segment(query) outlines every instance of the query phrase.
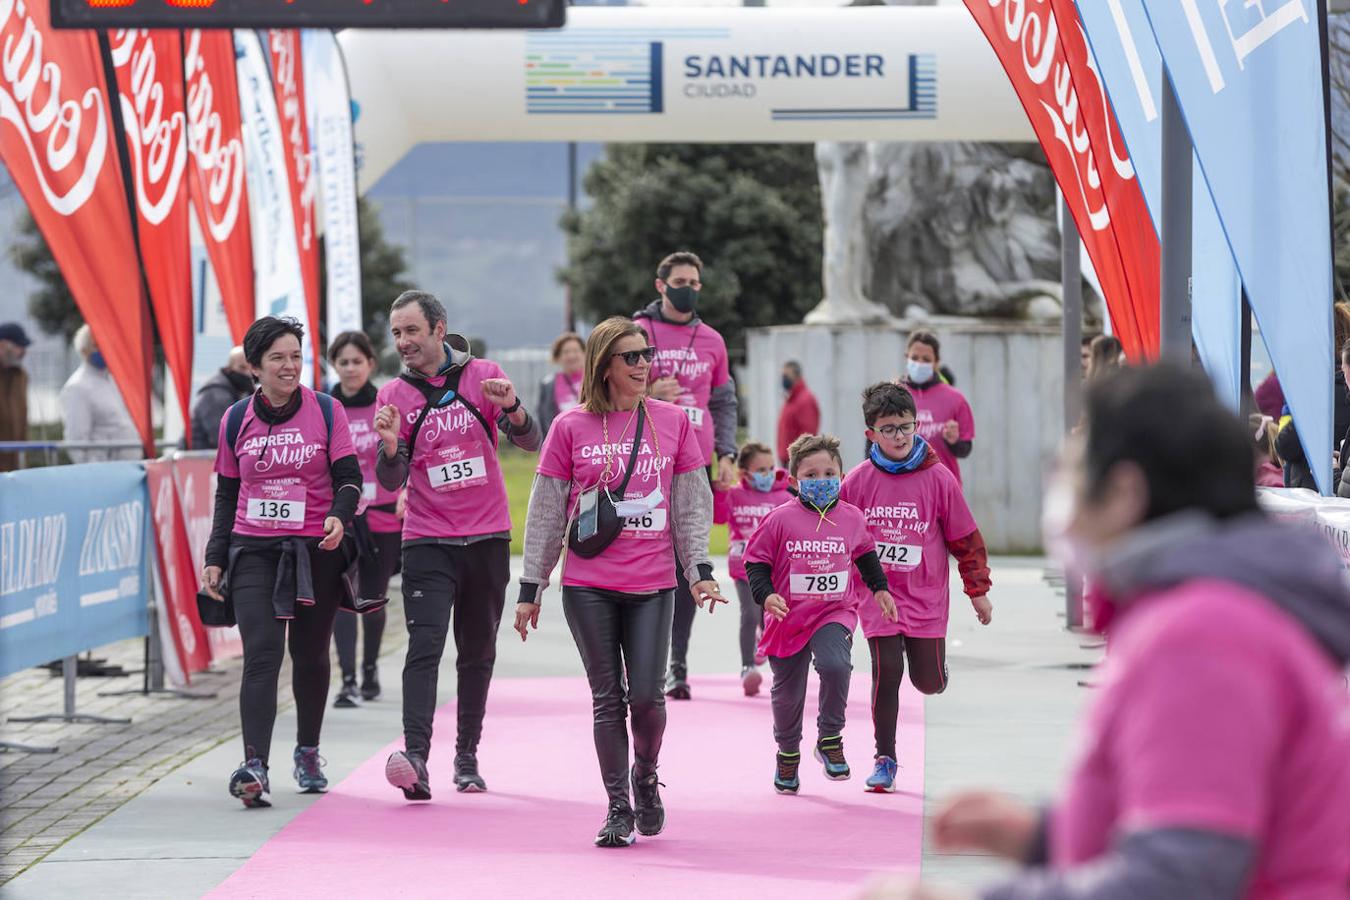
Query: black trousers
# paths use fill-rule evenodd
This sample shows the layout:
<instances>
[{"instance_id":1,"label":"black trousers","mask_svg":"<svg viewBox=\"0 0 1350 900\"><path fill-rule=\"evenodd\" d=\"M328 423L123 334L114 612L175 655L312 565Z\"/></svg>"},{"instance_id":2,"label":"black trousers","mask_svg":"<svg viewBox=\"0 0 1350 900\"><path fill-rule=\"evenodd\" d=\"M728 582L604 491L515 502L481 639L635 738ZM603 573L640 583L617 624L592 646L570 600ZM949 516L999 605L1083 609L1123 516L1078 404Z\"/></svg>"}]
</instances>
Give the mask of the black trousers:
<instances>
[{"instance_id":1,"label":"black trousers","mask_svg":"<svg viewBox=\"0 0 1350 900\"><path fill-rule=\"evenodd\" d=\"M256 758L268 762L276 714L278 678L287 648L292 662L292 686L298 722L297 745L318 746L330 681L329 645L342 590L343 557L340 551L319 551L317 538L309 543L315 605L297 605L294 620L276 619L272 599L281 549L249 548L240 554L231 571L230 592L244 648L244 660L240 694L240 708L245 760Z\"/></svg>"},{"instance_id":2,"label":"black trousers","mask_svg":"<svg viewBox=\"0 0 1350 900\"><path fill-rule=\"evenodd\" d=\"M629 803L629 722L630 715L636 768L642 776L656 770L666 723L664 683L672 621L673 592L668 591L651 595L635 595L585 588L563 587L563 611L583 661L592 693L594 741L605 788L611 802Z\"/></svg>"},{"instance_id":3,"label":"black trousers","mask_svg":"<svg viewBox=\"0 0 1350 900\"><path fill-rule=\"evenodd\" d=\"M673 620L670 657L673 665L687 668L687 659L692 629L697 609L689 584L683 570L677 563L676 569L677 585L674 591Z\"/></svg>"},{"instance_id":4,"label":"black trousers","mask_svg":"<svg viewBox=\"0 0 1350 900\"><path fill-rule=\"evenodd\" d=\"M904 634L868 639L872 664L873 686L872 709L877 755L896 758L896 737L898 722L899 692L908 656L911 682L920 693L931 695L945 692L948 681L945 657L945 638L913 638Z\"/></svg>"},{"instance_id":5,"label":"black trousers","mask_svg":"<svg viewBox=\"0 0 1350 900\"><path fill-rule=\"evenodd\" d=\"M738 598L740 613L738 639L742 668L755 665L756 650L763 627L764 614L762 607L755 603L749 584L745 579L735 579L734 584Z\"/></svg>"},{"instance_id":6,"label":"black trousers","mask_svg":"<svg viewBox=\"0 0 1350 900\"><path fill-rule=\"evenodd\" d=\"M509 539L490 539L467 545L412 544L403 548L403 594L409 641L403 676L403 722L406 750L425 759L429 756L437 694L439 667L453 620L458 690L457 753L477 751L496 654L496 643L509 577Z\"/></svg>"},{"instance_id":7,"label":"black trousers","mask_svg":"<svg viewBox=\"0 0 1350 900\"><path fill-rule=\"evenodd\" d=\"M362 660L364 667L376 665L387 620L387 612L384 608L362 616L342 608L338 612L334 628L334 640L344 682L356 679L356 662L357 624L359 619L364 638ZM397 532L371 532L375 553L362 558L359 565L360 590L362 598L371 599L385 596L390 579L401 563L401 534Z\"/></svg>"}]
</instances>

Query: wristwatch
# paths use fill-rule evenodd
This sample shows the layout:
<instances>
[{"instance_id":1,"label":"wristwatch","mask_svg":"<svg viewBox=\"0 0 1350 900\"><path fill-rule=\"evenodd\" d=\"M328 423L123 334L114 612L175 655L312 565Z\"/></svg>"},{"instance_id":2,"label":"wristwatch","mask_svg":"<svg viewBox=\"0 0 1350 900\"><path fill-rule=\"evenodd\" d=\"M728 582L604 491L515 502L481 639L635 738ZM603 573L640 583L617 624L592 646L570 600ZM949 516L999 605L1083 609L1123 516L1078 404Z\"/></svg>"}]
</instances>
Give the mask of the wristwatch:
<instances>
[{"instance_id":1,"label":"wristwatch","mask_svg":"<svg viewBox=\"0 0 1350 900\"><path fill-rule=\"evenodd\" d=\"M518 395L514 404L510 407L503 410L504 413L509 416L513 414L523 406L521 399Z\"/></svg>"}]
</instances>

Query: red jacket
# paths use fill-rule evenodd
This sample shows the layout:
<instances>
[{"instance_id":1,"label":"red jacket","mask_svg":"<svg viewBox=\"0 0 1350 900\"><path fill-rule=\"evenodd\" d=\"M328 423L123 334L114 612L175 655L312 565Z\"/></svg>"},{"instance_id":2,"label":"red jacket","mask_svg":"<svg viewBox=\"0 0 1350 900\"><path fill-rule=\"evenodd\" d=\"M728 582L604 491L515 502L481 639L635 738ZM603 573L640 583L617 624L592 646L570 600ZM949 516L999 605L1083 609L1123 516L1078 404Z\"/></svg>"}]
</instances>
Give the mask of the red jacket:
<instances>
[{"instance_id":1,"label":"red jacket","mask_svg":"<svg viewBox=\"0 0 1350 900\"><path fill-rule=\"evenodd\" d=\"M806 386L803 380L798 380L789 392L779 416L777 446L780 463L786 466L788 462L788 446L802 434L817 434L820 424L820 413L815 397Z\"/></svg>"}]
</instances>

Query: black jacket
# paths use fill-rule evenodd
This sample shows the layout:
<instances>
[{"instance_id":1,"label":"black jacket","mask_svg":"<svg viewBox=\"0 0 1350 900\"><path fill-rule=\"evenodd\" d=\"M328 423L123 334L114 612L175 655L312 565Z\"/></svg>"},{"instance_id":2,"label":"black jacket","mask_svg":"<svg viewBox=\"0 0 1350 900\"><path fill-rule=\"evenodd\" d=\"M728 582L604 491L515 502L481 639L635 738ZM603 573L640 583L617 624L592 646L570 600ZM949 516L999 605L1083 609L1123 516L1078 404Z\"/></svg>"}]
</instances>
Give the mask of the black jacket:
<instances>
[{"instance_id":1,"label":"black jacket","mask_svg":"<svg viewBox=\"0 0 1350 900\"><path fill-rule=\"evenodd\" d=\"M191 411L191 450L217 449L220 423L230 406L247 394L250 390L240 390L233 384L222 369L210 378L199 390Z\"/></svg>"}]
</instances>

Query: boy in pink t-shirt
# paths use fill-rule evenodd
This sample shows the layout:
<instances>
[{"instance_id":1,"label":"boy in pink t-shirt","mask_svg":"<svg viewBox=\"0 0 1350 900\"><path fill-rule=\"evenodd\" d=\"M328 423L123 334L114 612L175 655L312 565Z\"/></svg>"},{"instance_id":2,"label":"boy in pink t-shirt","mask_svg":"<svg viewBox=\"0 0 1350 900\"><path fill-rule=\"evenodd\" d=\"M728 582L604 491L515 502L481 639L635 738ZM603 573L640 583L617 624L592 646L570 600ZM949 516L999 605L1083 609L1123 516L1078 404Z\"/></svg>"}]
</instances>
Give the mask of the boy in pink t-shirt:
<instances>
[{"instance_id":1,"label":"boy in pink t-shirt","mask_svg":"<svg viewBox=\"0 0 1350 900\"><path fill-rule=\"evenodd\" d=\"M852 635L859 614L851 569L856 567L886 619L894 620L896 610L864 518L857 509L839 500L841 461L836 437L804 434L789 447L789 470L800 501L785 504L769 513L752 536L745 554L746 572L755 601L763 606L767 617L759 651L768 657L775 678L771 690L775 737L778 747L774 785L777 793L796 794L801 786L798 773L808 670L813 662L820 680L818 726L815 754L829 780L847 780L851 774L843 752L842 734L850 680Z\"/></svg>"},{"instance_id":2,"label":"boy in pink t-shirt","mask_svg":"<svg viewBox=\"0 0 1350 900\"><path fill-rule=\"evenodd\" d=\"M873 670L873 713L876 742L875 770L867 782L868 791L889 793L894 790L899 691L908 656L911 682L922 694L940 694L947 686L945 644L949 607L949 554L957 559L964 586L981 624L990 623L989 570L984 542L956 480L921 435L916 433L916 402L904 386L881 382L864 391L863 412L871 447L869 459L853 469L844 481L840 497L863 512L897 606L897 620L887 621L865 603L859 613L871 655Z\"/></svg>"},{"instance_id":3,"label":"boy in pink t-shirt","mask_svg":"<svg viewBox=\"0 0 1350 900\"><path fill-rule=\"evenodd\" d=\"M758 695L763 678L759 668L766 660L756 654L756 646L763 629L763 612L755 602L746 577L744 555L750 538L768 513L794 498L789 491L787 471L776 468L772 450L762 443L750 442L741 448L736 461L741 480L735 487L714 493L714 523L729 525L728 569L734 581L740 605L739 643L741 654L741 679L745 696Z\"/></svg>"}]
</instances>

